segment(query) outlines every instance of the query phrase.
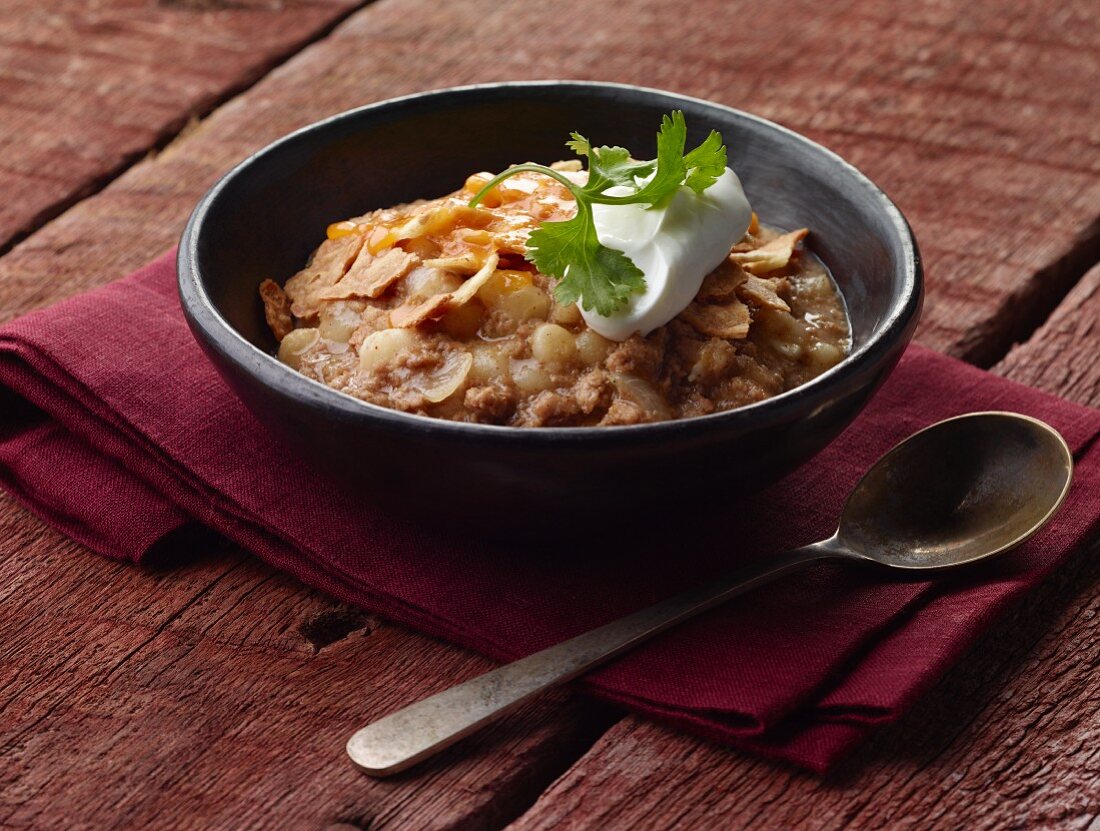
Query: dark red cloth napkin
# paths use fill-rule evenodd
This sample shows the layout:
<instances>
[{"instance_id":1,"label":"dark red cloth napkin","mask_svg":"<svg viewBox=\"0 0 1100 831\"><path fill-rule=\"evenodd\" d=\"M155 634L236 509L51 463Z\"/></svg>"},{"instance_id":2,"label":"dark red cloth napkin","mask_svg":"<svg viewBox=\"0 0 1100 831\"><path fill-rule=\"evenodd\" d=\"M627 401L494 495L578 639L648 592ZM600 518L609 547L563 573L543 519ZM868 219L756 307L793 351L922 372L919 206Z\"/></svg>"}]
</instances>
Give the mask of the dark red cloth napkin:
<instances>
[{"instance_id":1,"label":"dark red cloth napkin","mask_svg":"<svg viewBox=\"0 0 1100 831\"><path fill-rule=\"evenodd\" d=\"M631 653L585 682L598 695L693 732L822 771L875 726L892 720L943 673L994 616L1100 529L1100 414L982 372L921 348L912 348L864 414L827 450L780 484L730 507L703 531L676 549L594 550L583 538L564 551L501 550L474 539L445 538L391 519L306 467L268 435L220 380L191 337L177 304L172 253L123 280L9 323L0 335L0 481L44 520L105 556L139 562L164 535L198 520L311 585L415 628L503 660L527 654L723 573L734 563L812 541L831 533L847 492L868 466L893 444L934 421L968 411L1006 409L1041 417L1062 432L1078 458L1075 486L1057 519L1016 553L934 583L892 580L880 572L826 564L744 596Z\"/></svg>"}]
</instances>

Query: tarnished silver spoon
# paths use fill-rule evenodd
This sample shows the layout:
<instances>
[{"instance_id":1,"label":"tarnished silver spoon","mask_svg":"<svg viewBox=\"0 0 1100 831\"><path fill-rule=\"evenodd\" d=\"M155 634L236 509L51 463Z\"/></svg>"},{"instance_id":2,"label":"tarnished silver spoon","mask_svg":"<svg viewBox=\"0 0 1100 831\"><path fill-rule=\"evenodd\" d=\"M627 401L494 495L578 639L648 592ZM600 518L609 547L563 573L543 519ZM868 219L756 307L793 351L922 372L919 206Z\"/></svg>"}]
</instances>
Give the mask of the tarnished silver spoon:
<instances>
[{"instance_id":1,"label":"tarnished silver spoon","mask_svg":"<svg viewBox=\"0 0 1100 831\"><path fill-rule=\"evenodd\" d=\"M836 534L827 539L746 565L724 579L674 597L475 678L399 710L356 732L347 743L347 753L362 771L378 777L400 772L509 712L542 691L576 677L665 630L762 583L823 560L846 560L910 572L948 569L991 557L1023 542L1051 518L1067 494L1072 476L1072 455L1057 431L1038 420L1013 413L985 412L945 420L911 436L880 459L860 481L846 503Z\"/></svg>"}]
</instances>

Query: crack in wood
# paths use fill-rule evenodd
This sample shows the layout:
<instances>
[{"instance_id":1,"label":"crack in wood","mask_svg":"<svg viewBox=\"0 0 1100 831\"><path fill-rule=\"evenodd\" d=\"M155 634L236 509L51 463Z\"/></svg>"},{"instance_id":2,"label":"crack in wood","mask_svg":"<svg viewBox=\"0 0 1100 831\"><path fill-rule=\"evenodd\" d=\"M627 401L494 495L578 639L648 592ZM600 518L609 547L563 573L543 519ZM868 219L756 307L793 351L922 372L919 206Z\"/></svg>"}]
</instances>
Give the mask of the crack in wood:
<instances>
[{"instance_id":1,"label":"crack in wood","mask_svg":"<svg viewBox=\"0 0 1100 831\"><path fill-rule=\"evenodd\" d=\"M1079 234L1068 249L1052 262L1036 271L1034 278L1023 283L1016 292L1004 298L997 316L989 318L997 327L987 326L977 327L966 335L955 351L956 357L988 370L1003 359L1014 346L1026 342L1039 329L1093 266L1100 262L1100 215Z\"/></svg>"}]
</instances>

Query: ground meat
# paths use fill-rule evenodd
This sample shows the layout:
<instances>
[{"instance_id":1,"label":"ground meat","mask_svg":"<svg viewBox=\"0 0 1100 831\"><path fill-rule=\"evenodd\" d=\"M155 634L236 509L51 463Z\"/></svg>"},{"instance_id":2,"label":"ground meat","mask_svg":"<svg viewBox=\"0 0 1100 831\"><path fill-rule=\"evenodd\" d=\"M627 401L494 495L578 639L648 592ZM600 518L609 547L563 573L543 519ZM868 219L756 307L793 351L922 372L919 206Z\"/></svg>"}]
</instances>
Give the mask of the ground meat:
<instances>
[{"instance_id":1,"label":"ground meat","mask_svg":"<svg viewBox=\"0 0 1100 831\"><path fill-rule=\"evenodd\" d=\"M600 370L593 370L584 375L576 385L574 391L580 412L588 414L605 410L610 407L614 397L615 388L607 372Z\"/></svg>"},{"instance_id":2,"label":"ground meat","mask_svg":"<svg viewBox=\"0 0 1100 831\"><path fill-rule=\"evenodd\" d=\"M464 398L465 407L469 411L476 421L493 423L502 421L515 410L516 402L516 391L499 385L487 385L469 388L466 392Z\"/></svg>"},{"instance_id":3,"label":"ground meat","mask_svg":"<svg viewBox=\"0 0 1100 831\"><path fill-rule=\"evenodd\" d=\"M642 407L635 403L619 397L612 404L603 418L599 421L600 426L627 425L643 423L648 420L645 412Z\"/></svg>"},{"instance_id":4,"label":"ground meat","mask_svg":"<svg viewBox=\"0 0 1100 831\"><path fill-rule=\"evenodd\" d=\"M660 370L664 355L665 329L660 329L648 338L644 339L637 334L613 348L607 358L606 366L609 371L634 375L645 378L655 378Z\"/></svg>"},{"instance_id":5,"label":"ground meat","mask_svg":"<svg viewBox=\"0 0 1100 831\"><path fill-rule=\"evenodd\" d=\"M537 394L528 406L529 417L524 426L553 426L571 423L582 412L575 396L547 390Z\"/></svg>"}]
</instances>

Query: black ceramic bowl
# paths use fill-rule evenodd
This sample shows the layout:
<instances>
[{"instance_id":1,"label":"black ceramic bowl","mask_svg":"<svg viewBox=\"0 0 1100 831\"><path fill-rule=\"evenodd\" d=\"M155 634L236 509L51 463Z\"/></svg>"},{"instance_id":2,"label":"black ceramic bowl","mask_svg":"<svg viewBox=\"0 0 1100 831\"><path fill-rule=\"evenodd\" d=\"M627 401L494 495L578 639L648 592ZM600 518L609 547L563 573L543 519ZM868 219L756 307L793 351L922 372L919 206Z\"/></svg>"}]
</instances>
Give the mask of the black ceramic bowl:
<instances>
[{"instance_id":1,"label":"black ceramic bowl","mask_svg":"<svg viewBox=\"0 0 1100 831\"><path fill-rule=\"evenodd\" d=\"M589 520L621 525L622 511L663 522L705 500L729 498L769 483L809 459L850 423L897 361L917 324L922 300L922 276L917 246L903 215L863 174L823 147L773 123L723 106L655 90L599 83L526 82L451 89L406 97L346 112L293 133L242 162L206 193L189 220L179 250L179 285L183 308L196 337L219 371L257 417L305 459L429 518L476 522L490 516L512 525L543 513L573 528ZM547 163L568 155L563 142L574 129L602 143L625 145L644 158L654 156L656 128L662 115L677 107L685 112L691 147L712 128L720 131L752 205L764 222L782 228L810 227L809 247L830 267L846 299L855 338L850 357L806 385L763 402L710 416L645 425L591 428L518 428L458 423L406 414L361 402L300 375L272 357L275 343L264 322L256 286L267 277L283 281L303 266L330 222L413 199L438 196L459 188L469 173L529 160Z\"/></svg>"}]
</instances>

